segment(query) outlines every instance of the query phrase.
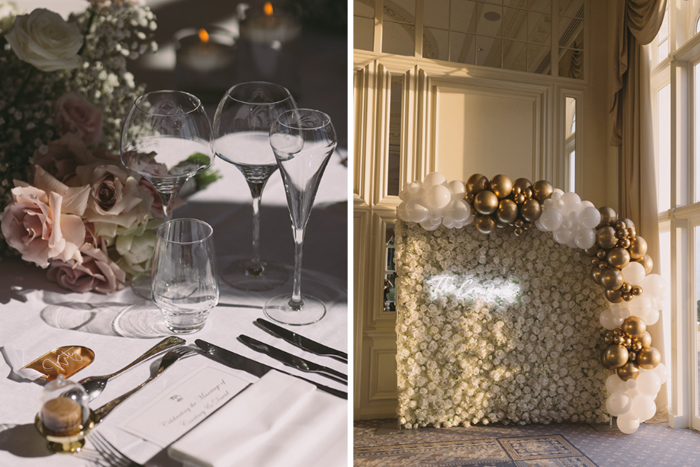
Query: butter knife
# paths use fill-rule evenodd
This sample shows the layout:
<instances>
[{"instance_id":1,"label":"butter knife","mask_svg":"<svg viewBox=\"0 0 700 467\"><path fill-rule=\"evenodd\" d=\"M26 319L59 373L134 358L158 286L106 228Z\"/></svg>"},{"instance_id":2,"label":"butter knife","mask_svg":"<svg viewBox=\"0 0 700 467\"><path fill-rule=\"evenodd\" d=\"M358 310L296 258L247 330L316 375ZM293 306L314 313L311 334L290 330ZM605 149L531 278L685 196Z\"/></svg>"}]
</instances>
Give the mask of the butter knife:
<instances>
[{"instance_id":1,"label":"butter knife","mask_svg":"<svg viewBox=\"0 0 700 467\"><path fill-rule=\"evenodd\" d=\"M261 318L255 320L255 325L259 327L274 336L280 338L297 347L314 354L321 356L329 357L344 363L348 363L348 357L347 353L334 349L293 332Z\"/></svg>"},{"instance_id":2,"label":"butter knife","mask_svg":"<svg viewBox=\"0 0 700 467\"><path fill-rule=\"evenodd\" d=\"M333 380L347 385L347 375L335 370L304 359L276 348L245 335L240 335L238 339L247 346L255 351L263 353L288 366L303 372L318 374Z\"/></svg>"},{"instance_id":3,"label":"butter knife","mask_svg":"<svg viewBox=\"0 0 700 467\"><path fill-rule=\"evenodd\" d=\"M261 377L271 370L275 370L303 380L315 385L318 389L346 400L348 397L347 393L339 390L328 387L307 379L296 376L274 368L230 351L205 341L198 339L194 341L198 347L204 351L205 355L211 359L229 367L244 371L255 376Z\"/></svg>"}]
</instances>

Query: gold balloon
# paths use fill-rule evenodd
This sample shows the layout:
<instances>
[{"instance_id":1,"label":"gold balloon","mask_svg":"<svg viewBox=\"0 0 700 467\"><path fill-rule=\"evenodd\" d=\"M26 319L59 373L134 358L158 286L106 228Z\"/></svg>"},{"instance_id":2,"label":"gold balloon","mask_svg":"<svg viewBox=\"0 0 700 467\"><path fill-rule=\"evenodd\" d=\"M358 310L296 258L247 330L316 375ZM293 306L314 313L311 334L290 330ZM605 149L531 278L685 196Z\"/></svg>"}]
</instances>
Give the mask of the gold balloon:
<instances>
[{"instance_id":1,"label":"gold balloon","mask_svg":"<svg viewBox=\"0 0 700 467\"><path fill-rule=\"evenodd\" d=\"M477 173L470 176L466 183L466 194L476 194L488 188L489 182L486 176Z\"/></svg>"},{"instance_id":2,"label":"gold balloon","mask_svg":"<svg viewBox=\"0 0 700 467\"><path fill-rule=\"evenodd\" d=\"M602 260L606 260L607 258L607 251L604 249L599 249L597 252L597 257Z\"/></svg>"},{"instance_id":3,"label":"gold balloon","mask_svg":"<svg viewBox=\"0 0 700 467\"><path fill-rule=\"evenodd\" d=\"M610 226L605 226L598 229L596 235L596 243L600 248L609 249L615 247L617 243L617 239L615 236L615 229Z\"/></svg>"},{"instance_id":4,"label":"gold balloon","mask_svg":"<svg viewBox=\"0 0 700 467\"><path fill-rule=\"evenodd\" d=\"M478 213L484 215L489 215L495 212L498 207L499 203L497 196L493 192L489 190L484 190L475 195L474 206Z\"/></svg>"},{"instance_id":5,"label":"gold balloon","mask_svg":"<svg viewBox=\"0 0 700 467\"><path fill-rule=\"evenodd\" d=\"M644 369L649 370L654 369L661 361L661 357L660 353L656 348L652 347L644 347L639 353L637 358L637 362L640 367Z\"/></svg>"},{"instance_id":6,"label":"gold balloon","mask_svg":"<svg viewBox=\"0 0 700 467\"><path fill-rule=\"evenodd\" d=\"M632 287L631 285L627 283L623 283L623 285L620 290L623 292L621 293L631 293L632 289Z\"/></svg>"},{"instance_id":7,"label":"gold balloon","mask_svg":"<svg viewBox=\"0 0 700 467\"><path fill-rule=\"evenodd\" d=\"M618 270L611 268L609 268L602 271L601 281L601 285L607 290L611 291L620 289L624 283L622 273Z\"/></svg>"},{"instance_id":8,"label":"gold balloon","mask_svg":"<svg viewBox=\"0 0 700 467\"><path fill-rule=\"evenodd\" d=\"M504 199L499 202L498 208L496 212L499 222L506 224L513 223L517 218L518 212L518 208L515 202L509 199Z\"/></svg>"},{"instance_id":9,"label":"gold balloon","mask_svg":"<svg viewBox=\"0 0 700 467\"><path fill-rule=\"evenodd\" d=\"M513 185L509 177L502 174L498 174L492 178L490 184L490 188L499 199L509 196L512 190Z\"/></svg>"},{"instance_id":10,"label":"gold balloon","mask_svg":"<svg viewBox=\"0 0 700 467\"><path fill-rule=\"evenodd\" d=\"M619 290L605 290L605 296L608 301L612 303L619 303L623 301L622 294Z\"/></svg>"},{"instance_id":11,"label":"gold balloon","mask_svg":"<svg viewBox=\"0 0 700 467\"><path fill-rule=\"evenodd\" d=\"M631 379L636 379L639 374L639 367L634 362L630 362L617 369L617 375L624 381Z\"/></svg>"},{"instance_id":12,"label":"gold balloon","mask_svg":"<svg viewBox=\"0 0 700 467\"><path fill-rule=\"evenodd\" d=\"M528 222L535 222L540 217L542 213L542 209L540 204L537 200L533 199L528 199L521 205L520 212L523 219Z\"/></svg>"},{"instance_id":13,"label":"gold balloon","mask_svg":"<svg viewBox=\"0 0 700 467\"><path fill-rule=\"evenodd\" d=\"M496 224L490 216L486 215L477 215L475 221L475 226L481 233L485 234L489 234L496 228Z\"/></svg>"},{"instance_id":14,"label":"gold balloon","mask_svg":"<svg viewBox=\"0 0 700 467\"><path fill-rule=\"evenodd\" d=\"M601 260L599 258L595 257L593 259L592 257L591 264L593 264L594 266L598 266L600 264Z\"/></svg>"},{"instance_id":15,"label":"gold balloon","mask_svg":"<svg viewBox=\"0 0 700 467\"><path fill-rule=\"evenodd\" d=\"M643 289L639 286L632 286L631 293L631 294L635 296L639 296L642 295L643 291Z\"/></svg>"},{"instance_id":16,"label":"gold balloon","mask_svg":"<svg viewBox=\"0 0 700 467\"><path fill-rule=\"evenodd\" d=\"M614 225L618 217L616 212L612 208L608 207L600 207L599 211L601 215L601 220L598 227Z\"/></svg>"},{"instance_id":17,"label":"gold balloon","mask_svg":"<svg viewBox=\"0 0 700 467\"><path fill-rule=\"evenodd\" d=\"M519 193L521 194L516 194L514 197L514 201L518 204L523 204L527 198L526 197L523 193Z\"/></svg>"},{"instance_id":18,"label":"gold balloon","mask_svg":"<svg viewBox=\"0 0 700 467\"><path fill-rule=\"evenodd\" d=\"M518 219L514 222L514 226L518 228L524 228L524 224L525 224L523 220L522 219Z\"/></svg>"},{"instance_id":19,"label":"gold balloon","mask_svg":"<svg viewBox=\"0 0 700 467\"><path fill-rule=\"evenodd\" d=\"M651 346L652 340L651 336L649 332L645 332L639 340L644 348L648 348Z\"/></svg>"},{"instance_id":20,"label":"gold balloon","mask_svg":"<svg viewBox=\"0 0 700 467\"><path fill-rule=\"evenodd\" d=\"M615 336L614 332L611 330L606 330L604 335L605 343L609 345L613 343Z\"/></svg>"},{"instance_id":21,"label":"gold balloon","mask_svg":"<svg viewBox=\"0 0 700 467\"><path fill-rule=\"evenodd\" d=\"M530 230L534 224L531 222L524 222L523 227L521 227L525 230Z\"/></svg>"},{"instance_id":22,"label":"gold balloon","mask_svg":"<svg viewBox=\"0 0 700 467\"><path fill-rule=\"evenodd\" d=\"M619 230L626 229L627 227L626 223L622 220L619 220L615 222L614 227L615 229L619 231Z\"/></svg>"},{"instance_id":23,"label":"gold balloon","mask_svg":"<svg viewBox=\"0 0 700 467\"><path fill-rule=\"evenodd\" d=\"M607 262L612 266L621 269L628 265L630 261L630 255L628 251L622 248L612 248L607 254Z\"/></svg>"},{"instance_id":24,"label":"gold balloon","mask_svg":"<svg viewBox=\"0 0 700 467\"><path fill-rule=\"evenodd\" d=\"M596 244L592 247L584 250L587 255L593 257L591 256L596 256L597 252L599 248Z\"/></svg>"},{"instance_id":25,"label":"gold balloon","mask_svg":"<svg viewBox=\"0 0 700 467\"><path fill-rule=\"evenodd\" d=\"M528 179L524 178L517 178L513 183L513 188L517 187L519 189L519 193L525 193L528 189L532 187L532 183Z\"/></svg>"},{"instance_id":26,"label":"gold balloon","mask_svg":"<svg viewBox=\"0 0 700 467\"><path fill-rule=\"evenodd\" d=\"M635 225L632 220L631 220L628 218L622 218L624 219L620 219L625 223L627 229L632 228L636 227L635 226Z\"/></svg>"},{"instance_id":27,"label":"gold balloon","mask_svg":"<svg viewBox=\"0 0 700 467\"><path fill-rule=\"evenodd\" d=\"M515 236L519 236L523 234L524 233L524 229L519 227L516 227L514 230L514 232Z\"/></svg>"},{"instance_id":28,"label":"gold balloon","mask_svg":"<svg viewBox=\"0 0 700 467\"><path fill-rule=\"evenodd\" d=\"M630 239L626 238L625 238L618 241L618 246L621 248L629 248L629 247L631 243Z\"/></svg>"},{"instance_id":29,"label":"gold balloon","mask_svg":"<svg viewBox=\"0 0 700 467\"><path fill-rule=\"evenodd\" d=\"M629 353L627 349L621 345L617 345L613 344L608 346L603 352L601 361L604 366L609 369L613 369L618 368L622 366L628 361Z\"/></svg>"},{"instance_id":30,"label":"gold balloon","mask_svg":"<svg viewBox=\"0 0 700 467\"><path fill-rule=\"evenodd\" d=\"M632 300L633 299L633 295L630 293L624 293L623 291L622 296L623 300L628 302Z\"/></svg>"},{"instance_id":31,"label":"gold balloon","mask_svg":"<svg viewBox=\"0 0 700 467\"><path fill-rule=\"evenodd\" d=\"M644 266L646 276L652 273L653 267L653 262L652 258L648 255L644 255L643 258L637 259L636 261L640 263Z\"/></svg>"},{"instance_id":32,"label":"gold balloon","mask_svg":"<svg viewBox=\"0 0 700 467\"><path fill-rule=\"evenodd\" d=\"M630 351L629 353L629 357L628 362L633 362L637 359L637 355L634 351Z\"/></svg>"},{"instance_id":33,"label":"gold balloon","mask_svg":"<svg viewBox=\"0 0 700 467\"><path fill-rule=\"evenodd\" d=\"M552 195L553 191L553 187L548 181L544 180L536 181L532 187L533 195L536 200L542 203Z\"/></svg>"},{"instance_id":34,"label":"gold balloon","mask_svg":"<svg viewBox=\"0 0 700 467\"><path fill-rule=\"evenodd\" d=\"M629 336L639 338L643 336L646 331L647 326L645 322L640 318L635 316L631 316L626 318L621 327L624 332Z\"/></svg>"},{"instance_id":35,"label":"gold balloon","mask_svg":"<svg viewBox=\"0 0 700 467\"><path fill-rule=\"evenodd\" d=\"M591 270L590 275L594 282L600 285L602 285L601 280L603 271L595 265L594 265Z\"/></svg>"},{"instance_id":36,"label":"gold balloon","mask_svg":"<svg viewBox=\"0 0 700 467\"><path fill-rule=\"evenodd\" d=\"M639 339L634 339L632 345L632 350L635 352L639 352L641 349L642 351L643 346Z\"/></svg>"},{"instance_id":37,"label":"gold balloon","mask_svg":"<svg viewBox=\"0 0 700 467\"><path fill-rule=\"evenodd\" d=\"M618 345L622 345L624 342L624 338L619 335L615 335L613 339L613 343Z\"/></svg>"},{"instance_id":38,"label":"gold balloon","mask_svg":"<svg viewBox=\"0 0 700 467\"><path fill-rule=\"evenodd\" d=\"M645 256L647 249L647 242L641 236L637 236L633 241L632 239L629 249L630 255L633 260L641 259Z\"/></svg>"},{"instance_id":39,"label":"gold balloon","mask_svg":"<svg viewBox=\"0 0 700 467\"><path fill-rule=\"evenodd\" d=\"M636 229L633 227L628 227L627 229L629 238L632 239L636 237Z\"/></svg>"}]
</instances>

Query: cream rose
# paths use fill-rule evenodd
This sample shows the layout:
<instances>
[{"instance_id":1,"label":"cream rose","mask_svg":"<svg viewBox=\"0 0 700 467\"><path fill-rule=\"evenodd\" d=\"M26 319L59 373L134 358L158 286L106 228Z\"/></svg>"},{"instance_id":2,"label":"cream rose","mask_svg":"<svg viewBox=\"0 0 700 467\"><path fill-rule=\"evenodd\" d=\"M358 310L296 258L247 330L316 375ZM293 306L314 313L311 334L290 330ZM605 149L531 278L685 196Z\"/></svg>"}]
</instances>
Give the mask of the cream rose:
<instances>
[{"instance_id":1,"label":"cream rose","mask_svg":"<svg viewBox=\"0 0 700 467\"><path fill-rule=\"evenodd\" d=\"M153 228L140 231L130 235L120 235L116 237L115 246L120 257L117 263L123 270L133 278L146 274L150 274L154 252L156 237ZM148 227L152 227L160 223L159 221L154 222L152 221Z\"/></svg>"},{"instance_id":2,"label":"cream rose","mask_svg":"<svg viewBox=\"0 0 700 467\"><path fill-rule=\"evenodd\" d=\"M126 277L125 273L101 250L89 244L85 244L80 248L83 258L82 264L57 260L52 261L47 274L49 279L64 288L72 291L81 293L92 291L103 293L111 293L123 288Z\"/></svg>"},{"instance_id":3,"label":"cream rose","mask_svg":"<svg viewBox=\"0 0 700 467\"><path fill-rule=\"evenodd\" d=\"M46 9L35 9L28 15L20 15L16 17L12 29L5 36L18 58L45 72L60 70L74 69L82 65L82 58L78 55L83 43L83 37L75 23L68 23L58 14Z\"/></svg>"}]
</instances>

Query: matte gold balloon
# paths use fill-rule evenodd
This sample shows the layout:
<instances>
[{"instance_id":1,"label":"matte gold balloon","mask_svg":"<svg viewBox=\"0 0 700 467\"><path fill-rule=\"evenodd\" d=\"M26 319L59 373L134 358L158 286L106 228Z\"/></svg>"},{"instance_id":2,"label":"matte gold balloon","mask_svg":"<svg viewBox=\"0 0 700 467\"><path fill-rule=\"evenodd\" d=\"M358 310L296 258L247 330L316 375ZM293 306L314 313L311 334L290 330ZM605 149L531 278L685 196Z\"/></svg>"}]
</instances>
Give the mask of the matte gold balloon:
<instances>
[{"instance_id":1,"label":"matte gold balloon","mask_svg":"<svg viewBox=\"0 0 700 467\"><path fill-rule=\"evenodd\" d=\"M500 201L496 212L499 222L506 224L510 224L514 222L517 218L518 212L518 208L515 202L509 199L504 199Z\"/></svg>"},{"instance_id":2,"label":"matte gold balloon","mask_svg":"<svg viewBox=\"0 0 700 467\"><path fill-rule=\"evenodd\" d=\"M616 268L621 269L628 265L630 261L630 255L628 251L622 248L612 248L607 254L607 262L612 266ZM628 290L624 292L629 292Z\"/></svg>"},{"instance_id":3,"label":"matte gold balloon","mask_svg":"<svg viewBox=\"0 0 700 467\"><path fill-rule=\"evenodd\" d=\"M596 256L597 252L599 249L600 248L596 245L595 245L592 247L584 250L584 252L589 256Z\"/></svg>"},{"instance_id":4,"label":"matte gold balloon","mask_svg":"<svg viewBox=\"0 0 700 467\"><path fill-rule=\"evenodd\" d=\"M613 344L608 346L604 351L601 360L604 366L609 369L613 369L618 368L622 366L627 363L629 354L627 349L621 345L617 345Z\"/></svg>"},{"instance_id":5,"label":"matte gold balloon","mask_svg":"<svg viewBox=\"0 0 700 467\"><path fill-rule=\"evenodd\" d=\"M476 194L474 202L474 206L478 213L484 215L489 215L495 212L498 207L499 203L497 196L493 192L489 190L483 190Z\"/></svg>"},{"instance_id":6,"label":"matte gold balloon","mask_svg":"<svg viewBox=\"0 0 700 467\"><path fill-rule=\"evenodd\" d=\"M643 336L646 331L647 326L645 322L641 318L634 316L629 316L623 323L621 327L624 332L629 336L639 338Z\"/></svg>"},{"instance_id":7,"label":"matte gold balloon","mask_svg":"<svg viewBox=\"0 0 700 467\"><path fill-rule=\"evenodd\" d=\"M512 190L513 185L509 177L502 174L498 174L491 179L490 184L490 188L499 199L509 196Z\"/></svg>"},{"instance_id":8,"label":"matte gold balloon","mask_svg":"<svg viewBox=\"0 0 700 467\"><path fill-rule=\"evenodd\" d=\"M621 288L624 282L622 274L618 269L609 268L602 271L601 284L605 289L609 290L617 290Z\"/></svg>"},{"instance_id":9,"label":"matte gold balloon","mask_svg":"<svg viewBox=\"0 0 700 467\"><path fill-rule=\"evenodd\" d=\"M470 176L465 185L467 195L468 194L476 194L488 188L489 184L488 178L486 176L477 173Z\"/></svg>"},{"instance_id":10,"label":"matte gold balloon","mask_svg":"<svg viewBox=\"0 0 700 467\"><path fill-rule=\"evenodd\" d=\"M598 227L606 226L610 226L614 225L618 218L617 214L612 208L608 207L600 207L599 211L601 215L601 220Z\"/></svg>"},{"instance_id":11,"label":"matte gold balloon","mask_svg":"<svg viewBox=\"0 0 700 467\"><path fill-rule=\"evenodd\" d=\"M537 200L533 199L529 199L524 202L520 208L520 213L523 219L528 222L535 222L540 217L542 213L542 209L540 204Z\"/></svg>"},{"instance_id":12,"label":"matte gold balloon","mask_svg":"<svg viewBox=\"0 0 700 467\"><path fill-rule=\"evenodd\" d=\"M633 260L641 259L646 255L647 249L647 242L640 236L636 236L634 240L632 240L629 249L630 255Z\"/></svg>"},{"instance_id":13,"label":"matte gold balloon","mask_svg":"<svg viewBox=\"0 0 700 467\"><path fill-rule=\"evenodd\" d=\"M623 301L622 294L619 290L605 290L605 296L608 301L612 303L620 303Z\"/></svg>"},{"instance_id":14,"label":"matte gold balloon","mask_svg":"<svg viewBox=\"0 0 700 467\"><path fill-rule=\"evenodd\" d=\"M621 367L617 369L617 373L618 377L624 381L631 379L636 379L639 374L639 368L636 363L630 362Z\"/></svg>"},{"instance_id":15,"label":"matte gold balloon","mask_svg":"<svg viewBox=\"0 0 700 467\"><path fill-rule=\"evenodd\" d=\"M640 263L644 266L646 276L652 273L653 267L653 262L652 258L648 255L644 255L642 258L635 260Z\"/></svg>"},{"instance_id":16,"label":"matte gold balloon","mask_svg":"<svg viewBox=\"0 0 700 467\"><path fill-rule=\"evenodd\" d=\"M552 195L553 191L553 187L547 180L541 180L536 182L532 185L532 189L534 198L541 203L542 203Z\"/></svg>"},{"instance_id":17,"label":"matte gold balloon","mask_svg":"<svg viewBox=\"0 0 700 467\"><path fill-rule=\"evenodd\" d=\"M640 367L644 369L649 370L654 369L661 361L661 357L660 353L656 348L652 347L644 347L639 353L637 358L637 362Z\"/></svg>"},{"instance_id":18,"label":"matte gold balloon","mask_svg":"<svg viewBox=\"0 0 700 467\"><path fill-rule=\"evenodd\" d=\"M489 234L496 228L496 224L490 216L486 215L477 215L475 221L475 226L481 233L485 234Z\"/></svg>"},{"instance_id":19,"label":"matte gold balloon","mask_svg":"<svg viewBox=\"0 0 700 467\"><path fill-rule=\"evenodd\" d=\"M651 346L652 340L651 336L649 332L645 332L639 340L639 341L642 345L642 347L648 348Z\"/></svg>"},{"instance_id":20,"label":"matte gold balloon","mask_svg":"<svg viewBox=\"0 0 700 467\"><path fill-rule=\"evenodd\" d=\"M616 246L617 240L615 236L615 231L613 227L609 226L603 226L597 230L596 235L596 244L601 248L610 249Z\"/></svg>"},{"instance_id":21,"label":"matte gold balloon","mask_svg":"<svg viewBox=\"0 0 700 467\"><path fill-rule=\"evenodd\" d=\"M600 285L603 285L601 284L602 272L604 272L600 269L595 265L594 265L591 270L590 275L594 282Z\"/></svg>"}]
</instances>

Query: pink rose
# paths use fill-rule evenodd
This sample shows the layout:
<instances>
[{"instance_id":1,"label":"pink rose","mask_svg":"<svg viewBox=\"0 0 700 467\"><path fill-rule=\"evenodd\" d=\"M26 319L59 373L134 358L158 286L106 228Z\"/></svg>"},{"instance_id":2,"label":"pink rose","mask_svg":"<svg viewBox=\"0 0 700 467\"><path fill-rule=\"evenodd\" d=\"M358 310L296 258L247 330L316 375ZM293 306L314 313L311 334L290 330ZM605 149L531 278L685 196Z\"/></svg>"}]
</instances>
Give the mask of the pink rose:
<instances>
[{"instance_id":1,"label":"pink rose","mask_svg":"<svg viewBox=\"0 0 700 467\"><path fill-rule=\"evenodd\" d=\"M78 94L74 92L70 92L63 95L56 103L55 116L55 121L56 125L63 135L70 132L77 134L88 145L99 143L104 141L104 136L102 130L102 111L97 108Z\"/></svg>"},{"instance_id":2,"label":"pink rose","mask_svg":"<svg viewBox=\"0 0 700 467\"><path fill-rule=\"evenodd\" d=\"M144 177L142 177L139 183L140 188L146 193L150 195L153 199L150 213L153 218L164 218L164 213L162 199L154 185L149 180ZM178 197L173 200L173 210L185 205L186 203L182 198Z\"/></svg>"},{"instance_id":3,"label":"pink rose","mask_svg":"<svg viewBox=\"0 0 700 467\"><path fill-rule=\"evenodd\" d=\"M67 133L57 140L53 141L48 144L46 154L40 155L37 150L34 155L34 162L60 181L69 185L73 185L79 182L75 179L76 167L96 163L101 159L96 157L85 145L85 144L79 137L72 133Z\"/></svg>"},{"instance_id":4,"label":"pink rose","mask_svg":"<svg viewBox=\"0 0 700 467\"><path fill-rule=\"evenodd\" d=\"M47 275L50 281L57 282L62 288L81 293L92 291L106 294L114 292L123 288L126 277L125 273L101 250L85 243L80 249L83 259L81 264L57 260L51 261Z\"/></svg>"},{"instance_id":5,"label":"pink rose","mask_svg":"<svg viewBox=\"0 0 700 467\"><path fill-rule=\"evenodd\" d=\"M50 259L60 259L64 261L81 261L79 249L85 239L85 227L80 216L63 207L63 196L54 191L48 193L38 188L27 186L21 186L11 189L14 201L5 208L1 223L2 234L9 245L20 252L23 260L34 263L43 268L48 267ZM84 199L84 195L72 188L69 196L76 200L77 198Z\"/></svg>"}]
</instances>

